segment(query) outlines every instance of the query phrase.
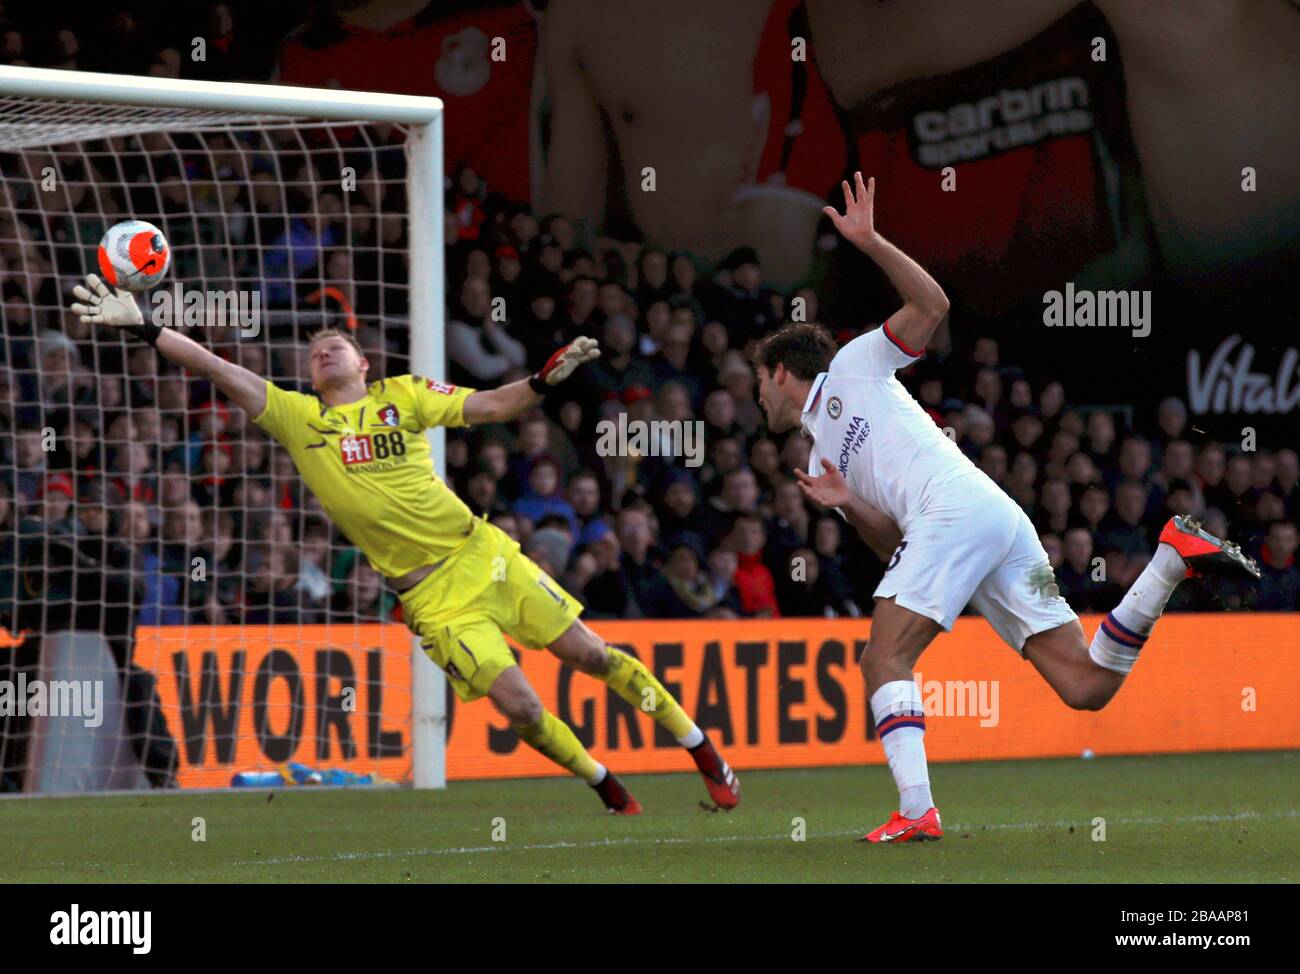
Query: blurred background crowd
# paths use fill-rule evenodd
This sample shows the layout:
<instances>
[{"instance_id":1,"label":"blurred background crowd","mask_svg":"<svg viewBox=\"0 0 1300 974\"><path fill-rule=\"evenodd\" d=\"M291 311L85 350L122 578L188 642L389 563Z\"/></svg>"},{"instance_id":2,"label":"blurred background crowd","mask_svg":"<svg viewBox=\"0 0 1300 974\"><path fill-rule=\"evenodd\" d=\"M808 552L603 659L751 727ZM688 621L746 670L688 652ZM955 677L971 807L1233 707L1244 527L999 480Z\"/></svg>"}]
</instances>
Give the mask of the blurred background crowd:
<instances>
[{"instance_id":1,"label":"blurred background crowd","mask_svg":"<svg viewBox=\"0 0 1300 974\"><path fill-rule=\"evenodd\" d=\"M66 623L124 633L134 624L245 624L398 619L401 607L362 557L332 529L280 450L202 382L171 369L148 348L97 335L64 310L67 291L109 221L129 214L160 223L174 248L174 280L259 291L269 324L257 337L240 339L227 328L194 329L195 336L279 383L305 390L305 337L320 308L354 326L377 377L406 372L406 249L401 132L371 127L304 134L290 130L117 138L68 153L5 155L0 244L5 356L0 375L0 610L13 628L47 628ZM447 433L447 479L473 510L497 523L584 603L591 619L868 615L883 567L836 514L807 504L792 474L807 464L808 441L766 432L746 346L788 320L825 321L841 343L884 319L891 296L869 317L826 314L842 275L809 273L803 286L776 286L755 246L733 246L722 257L658 248L636 233L615 234L491 187L473 163L450 159L446 188L448 382L484 389L528 375L561 344L583 333L599 339L604 356L518 424ZM951 319L930 354L900 377L940 427L1031 516L1050 555L1063 594L1078 611L1108 611L1143 567L1171 513L1191 514L1259 559L1265 578L1257 585L1199 581L1179 588L1172 609L1297 609L1300 575L1295 563L1300 482L1296 450L1244 436L1230 441L1199 430L1184 401L1131 376L1132 399L1100 398L1069 356L1032 354L1005 337L1017 327L1042 330L1032 314L991 328L955 300ZM83 34L68 26L24 31L17 19L0 22L0 57L7 63L219 79L268 77L276 66L275 30L255 35L221 2L194 14L210 56L197 64L145 3L105 13L106 30ZM702 464L658 456L599 456L597 423L619 418L700 422L705 435ZM328 22L293 4L269 16L328 33ZM47 160L62 176L53 193L37 186ZM346 164L358 171L357 191L340 190L337 174Z\"/></svg>"}]
</instances>

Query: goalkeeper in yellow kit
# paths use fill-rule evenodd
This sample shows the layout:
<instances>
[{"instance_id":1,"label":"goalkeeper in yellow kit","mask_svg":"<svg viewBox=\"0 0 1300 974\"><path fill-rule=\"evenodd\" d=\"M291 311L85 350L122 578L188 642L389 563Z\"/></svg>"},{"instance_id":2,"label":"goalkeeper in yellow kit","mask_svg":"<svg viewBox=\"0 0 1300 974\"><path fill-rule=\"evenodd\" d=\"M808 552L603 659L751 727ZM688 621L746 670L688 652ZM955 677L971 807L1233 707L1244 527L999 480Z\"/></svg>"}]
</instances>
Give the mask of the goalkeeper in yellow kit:
<instances>
[{"instance_id":1,"label":"goalkeeper in yellow kit","mask_svg":"<svg viewBox=\"0 0 1300 974\"><path fill-rule=\"evenodd\" d=\"M240 366L220 358L181 333L145 323L134 298L91 275L74 288L73 312L85 323L117 327L154 346L165 358L208 380L288 450L304 480L333 521L400 595L406 622L464 702L487 696L512 724L522 740L593 787L611 812L637 815L641 806L609 771L590 756L570 728L546 709L515 661L502 633L531 649L548 648L558 659L608 684L619 696L663 725L691 754L716 804L729 810L739 802L739 781L709 740L641 661L607 644L578 618L582 606L520 551L519 545L499 529L474 515L434 472L425 429L507 422L538 406L547 390L599 355L594 339L580 337L560 350L532 377L491 390L477 391L410 374L368 383L368 363L352 335L329 328L311 337L308 356L314 396L287 391Z\"/></svg>"}]
</instances>

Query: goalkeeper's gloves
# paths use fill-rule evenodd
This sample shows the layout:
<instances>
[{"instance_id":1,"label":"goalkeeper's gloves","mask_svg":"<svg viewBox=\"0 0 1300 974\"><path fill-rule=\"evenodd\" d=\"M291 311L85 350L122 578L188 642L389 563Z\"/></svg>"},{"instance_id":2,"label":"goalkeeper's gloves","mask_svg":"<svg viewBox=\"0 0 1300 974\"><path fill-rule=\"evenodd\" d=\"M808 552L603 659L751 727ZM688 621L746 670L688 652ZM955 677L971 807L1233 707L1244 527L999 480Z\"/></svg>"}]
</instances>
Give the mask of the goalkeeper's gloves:
<instances>
[{"instance_id":1,"label":"goalkeeper's gloves","mask_svg":"<svg viewBox=\"0 0 1300 974\"><path fill-rule=\"evenodd\" d=\"M554 353L540 370L529 378L530 387L540 395L545 395L551 387L569 378L580 365L595 360L601 356L596 340L585 336L581 336Z\"/></svg>"},{"instance_id":2,"label":"goalkeeper's gloves","mask_svg":"<svg viewBox=\"0 0 1300 974\"><path fill-rule=\"evenodd\" d=\"M94 273L86 275L84 286L80 284L73 287L73 295L79 300L71 305L72 312L78 315L83 323L120 328L154 346L161 331L160 326L145 323L140 309L131 293L121 289L111 289Z\"/></svg>"}]
</instances>

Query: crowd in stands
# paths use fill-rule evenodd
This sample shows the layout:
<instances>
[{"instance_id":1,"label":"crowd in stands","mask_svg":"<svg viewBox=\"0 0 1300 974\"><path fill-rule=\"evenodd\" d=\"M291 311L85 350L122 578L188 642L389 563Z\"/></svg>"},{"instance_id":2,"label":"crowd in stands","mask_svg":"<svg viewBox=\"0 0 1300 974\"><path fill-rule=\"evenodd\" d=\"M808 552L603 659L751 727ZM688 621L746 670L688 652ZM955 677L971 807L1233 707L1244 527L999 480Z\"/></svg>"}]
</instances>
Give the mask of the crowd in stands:
<instances>
[{"instance_id":1,"label":"crowd in stands","mask_svg":"<svg viewBox=\"0 0 1300 974\"><path fill-rule=\"evenodd\" d=\"M853 616L868 613L883 566L835 513L811 507L792 476L807 463L809 444L799 433L769 436L755 398L755 377L744 346L786 320L795 306L815 321L819 295L811 287L787 296L766 287L756 254L743 249L709 273L689 255L606 241L594 251L579 246L569 220L483 199L466 208L474 174L461 172L448 197L449 230L448 380L486 388L525 376L580 333L599 338L604 356L517 425L449 432L446 478L469 505L521 542L527 553L583 601L591 618ZM118 573L131 573L137 623L249 623L396 618L400 608L371 568L327 523L282 451L201 382L183 377L143 345L116 346L65 314L43 313L20 275L5 283L7 348L16 367L0 376L0 510L2 591L16 594L21 550L39 544L47 614L58 591L55 568L67 562L102 566L102 591ZM1151 417L1133 416L1129 406L1077 405L1059 380L1035 388L991 339L963 336L957 319L952 354L929 356L902 374L903 382L967 455L1025 509L1040 532L1064 595L1079 611L1107 611L1143 567L1169 514L1191 514L1259 559L1265 579L1257 586L1207 581L1180 588L1172 608L1295 609L1300 590L1295 557L1300 478L1295 451L1248 450L1196 439L1183 402L1169 397ZM699 422L704 450L695 466L684 457L600 455L598 424L622 413L630 420ZM300 339L272 335L271 340L227 347L246 364L302 388ZM369 341L392 346L376 359L401 364L402 329L361 326ZM73 607L92 612L105 601L64 582ZM41 251L41 226L31 226L31 248Z\"/></svg>"}]
</instances>

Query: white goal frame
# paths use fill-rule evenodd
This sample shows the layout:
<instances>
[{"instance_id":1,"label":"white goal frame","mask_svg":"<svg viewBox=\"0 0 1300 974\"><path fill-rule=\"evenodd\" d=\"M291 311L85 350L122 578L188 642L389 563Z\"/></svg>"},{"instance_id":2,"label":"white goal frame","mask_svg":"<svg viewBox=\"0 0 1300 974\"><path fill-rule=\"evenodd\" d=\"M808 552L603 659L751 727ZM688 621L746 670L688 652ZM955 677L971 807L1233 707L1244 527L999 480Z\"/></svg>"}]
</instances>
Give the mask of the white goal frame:
<instances>
[{"instance_id":1,"label":"white goal frame","mask_svg":"<svg viewBox=\"0 0 1300 974\"><path fill-rule=\"evenodd\" d=\"M317 121L399 124L407 129L408 255L412 274L409 284L410 367L414 373L440 378L444 375L445 286L443 203L443 103L439 98L264 84L215 82L22 67L0 66L0 96L158 108L212 111ZM414 788L445 788L446 694L445 674L429 660L414 634L411 641L411 756ZM445 475L445 434L441 428L428 431L438 475ZM32 146L52 144L47 140L33 139ZM150 131L146 121L138 131Z\"/></svg>"}]
</instances>

